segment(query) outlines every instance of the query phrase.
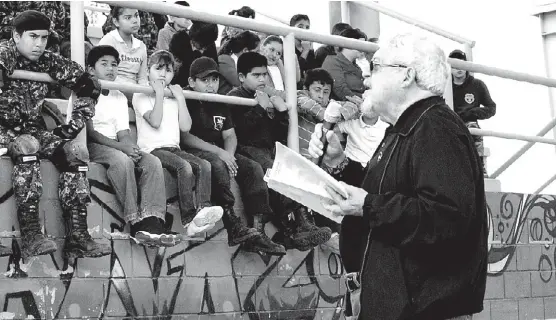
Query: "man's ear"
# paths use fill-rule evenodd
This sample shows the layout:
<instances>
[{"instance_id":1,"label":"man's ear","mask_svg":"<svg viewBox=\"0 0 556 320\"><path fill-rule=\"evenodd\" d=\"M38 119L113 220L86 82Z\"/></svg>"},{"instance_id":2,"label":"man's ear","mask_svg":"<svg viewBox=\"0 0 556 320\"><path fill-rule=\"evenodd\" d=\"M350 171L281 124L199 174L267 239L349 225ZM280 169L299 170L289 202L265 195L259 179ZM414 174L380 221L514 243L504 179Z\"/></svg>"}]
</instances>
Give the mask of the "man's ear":
<instances>
[{"instance_id":1,"label":"man's ear","mask_svg":"<svg viewBox=\"0 0 556 320\"><path fill-rule=\"evenodd\" d=\"M13 38L16 44L21 40L21 34L20 34L15 30L13 30L12 35Z\"/></svg>"},{"instance_id":2,"label":"man's ear","mask_svg":"<svg viewBox=\"0 0 556 320\"><path fill-rule=\"evenodd\" d=\"M408 67L410 68L406 68L405 72L405 76L402 83L402 87L408 87L411 83L416 82L416 72L414 68Z\"/></svg>"},{"instance_id":3,"label":"man's ear","mask_svg":"<svg viewBox=\"0 0 556 320\"><path fill-rule=\"evenodd\" d=\"M89 74L93 75L95 70L94 67L90 66L89 65L87 69Z\"/></svg>"},{"instance_id":4,"label":"man's ear","mask_svg":"<svg viewBox=\"0 0 556 320\"><path fill-rule=\"evenodd\" d=\"M240 81L240 82L244 82L246 77L245 76L243 73L239 73L238 76L238 77Z\"/></svg>"},{"instance_id":5,"label":"man's ear","mask_svg":"<svg viewBox=\"0 0 556 320\"><path fill-rule=\"evenodd\" d=\"M196 87L195 86L195 80L191 77L189 77L188 80L189 86L192 88Z\"/></svg>"}]
</instances>

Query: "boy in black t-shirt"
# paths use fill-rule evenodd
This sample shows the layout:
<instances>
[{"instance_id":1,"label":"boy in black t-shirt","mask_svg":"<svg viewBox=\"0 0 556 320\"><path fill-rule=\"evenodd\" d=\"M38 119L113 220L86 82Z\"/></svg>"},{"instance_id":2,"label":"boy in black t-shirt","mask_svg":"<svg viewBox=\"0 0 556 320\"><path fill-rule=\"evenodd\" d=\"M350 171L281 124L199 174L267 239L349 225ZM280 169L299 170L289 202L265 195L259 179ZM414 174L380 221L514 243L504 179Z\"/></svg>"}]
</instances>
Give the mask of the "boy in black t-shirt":
<instances>
[{"instance_id":1,"label":"boy in black t-shirt","mask_svg":"<svg viewBox=\"0 0 556 320\"><path fill-rule=\"evenodd\" d=\"M259 104L252 106L230 106L231 114L236 126L239 153L258 163L265 172L273 166L275 154L275 142L286 140L288 128L288 111L290 107L283 99L278 96L269 97L263 92L268 74L266 58L257 52L246 52L239 57L237 65L238 77L242 85L231 90L227 95L246 98L255 98ZM313 216L306 207L287 197L273 190L269 190L269 202L274 213L273 222L280 231L274 235L273 241L284 245L285 249L294 248L303 252L327 242L330 238L332 233L329 227L315 227Z\"/></svg>"},{"instance_id":2,"label":"boy in black t-shirt","mask_svg":"<svg viewBox=\"0 0 556 320\"><path fill-rule=\"evenodd\" d=\"M231 179L235 178L240 188L246 213L253 218L259 215L269 217L272 213L268 198L268 190L263 178L264 174L260 165L254 161L236 153L237 139L230 113L227 106L218 103L195 100L187 100L187 104L192 120L192 126L190 131L182 134L181 142L183 147L190 153L211 163L212 169L212 201L224 209L223 221L228 233L228 239L230 247L242 243L244 251L261 252L274 255L284 255L286 252L284 247L273 242L266 235L264 231L245 227L235 213L233 209L235 199L231 189ZM189 90L204 93L216 93L219 86L219 78L218 65L212 58L202 57L194 60L190 67Z\"/></svg>"}]
</instances>

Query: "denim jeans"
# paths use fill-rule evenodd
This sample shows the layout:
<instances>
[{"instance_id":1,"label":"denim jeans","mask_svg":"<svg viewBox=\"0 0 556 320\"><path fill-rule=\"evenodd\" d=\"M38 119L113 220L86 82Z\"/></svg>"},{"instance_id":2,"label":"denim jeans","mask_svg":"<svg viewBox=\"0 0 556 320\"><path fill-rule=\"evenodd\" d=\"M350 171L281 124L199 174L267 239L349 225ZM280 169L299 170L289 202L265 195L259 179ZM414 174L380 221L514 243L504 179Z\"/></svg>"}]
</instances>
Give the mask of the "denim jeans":
<instances>
[{"instance_id":1,"label":"denim jeans","mask_svg":"<svg viewBox=\"0 0 556 320\"><path fill-rule=\"evenodd\" d=\"M88 147L91 161L104 165L107 169L107 176L115 192L117 198L123 208L124 220L133 224L147 217L154 216L164 220L166 211L166 194L160 190L165 190L164 176L161 162L154 156L143 152L141 158L137 164L128 156L121 151L104 145L89 142ZM136 168L141 169L136 172Z\"/></svg>"},{"instance_id":2,"label":"denim jeans","mask_svg":"<svg viewBox=\"0 0 556 320\"><path fill-rule=\"evenodd\" d=\"M238 146L238 153L239 153L260 164L264 172L272 167L274 162L274 157L275 155L273 150L248 146ZM286 215L296 210L302 206L293 200L269 188L269 197L270 205L276 216Z\"/></svg>"},{"instance_id":3,"label":"denim jeans","mask_svg":"<svg viewBox=\"0 0 556 320\"><path fill-rule=\"evenodd\" d=\"M186 224L192 221L195 216L197 208L211 206L211 166L209 162L199 158L178 148L157 148L150 153L159 158L163 168L167 169L170 173L176 177L178 188L178 200L181 216L182 224Z\"/></svg>"},{"instance_id":4,"label":"denim jeans","mask_svg":"<svg viewBox=\"0 0 556 320\"><path fill-rule=\"evenodd\" d=\"M238 167L238 171L235 179L239 186L246 214L251 217L256 214L260 214L272 216L272 209L270 208L268 190L266 182L263 180L264 174L262 167L256 162L236 152L235 156ZM211 163L212 171L212 200L214 204L221 206L233 206L235 202L235 198L231 190L231 178L225 163L214 153L197 149L189 149L186 151Z\"/></svg>"}]
</instances>

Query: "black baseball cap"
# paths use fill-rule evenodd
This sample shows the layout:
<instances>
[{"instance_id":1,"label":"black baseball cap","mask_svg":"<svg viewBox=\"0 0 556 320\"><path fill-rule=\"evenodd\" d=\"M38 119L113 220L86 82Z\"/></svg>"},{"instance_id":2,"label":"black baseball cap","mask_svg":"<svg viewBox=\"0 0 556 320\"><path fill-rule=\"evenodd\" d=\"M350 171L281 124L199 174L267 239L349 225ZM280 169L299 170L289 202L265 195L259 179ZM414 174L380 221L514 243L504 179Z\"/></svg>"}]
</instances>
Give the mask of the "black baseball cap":
<instances>
[{"instance_id":1,"label":"black baseball cap","mask_svg":"<svg viewBox=\"0 0 556 320\"><path fill-rule=\"evenodd\" d=\"M203 56L194 60L190 67L190 77L195 78L204 78L208 76L213 74L220 75L217 63L211 58Z\"/></svg>"},{"instance_id":2,"label":"black baseball cap","mask_svg":"<svg viewBox=\"0 0 556 320\"><path fill-rule=\"evenodd\" d=\"M457 49L456 49L449 54L449 58L459 59L460 60L467 61L467 58L466 53L461 50Z\"/></svg>"}]
</instances>

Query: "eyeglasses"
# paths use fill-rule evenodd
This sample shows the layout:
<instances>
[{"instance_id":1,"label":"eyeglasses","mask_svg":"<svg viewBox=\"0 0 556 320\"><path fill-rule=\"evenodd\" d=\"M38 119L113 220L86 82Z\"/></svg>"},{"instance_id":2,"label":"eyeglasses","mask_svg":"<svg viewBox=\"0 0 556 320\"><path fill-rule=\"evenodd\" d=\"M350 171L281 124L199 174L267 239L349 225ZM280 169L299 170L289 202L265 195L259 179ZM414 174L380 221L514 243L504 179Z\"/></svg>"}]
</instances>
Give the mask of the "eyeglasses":
<instances>
[{"instance_id":1,"label":"eyeglasses","mask_svg":"<svg viewBox=\"0 0 556 320\"><path fill-rule=\"evenodd\" d=\"M386 64L378 63L374 61L371 60L370 63L370 71L372 72L375 68L376 66L383 67L387 67L404 68L408 68L408 66L397 64Z\"/></svg>"}]
</instances>

